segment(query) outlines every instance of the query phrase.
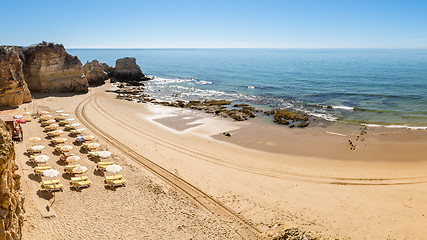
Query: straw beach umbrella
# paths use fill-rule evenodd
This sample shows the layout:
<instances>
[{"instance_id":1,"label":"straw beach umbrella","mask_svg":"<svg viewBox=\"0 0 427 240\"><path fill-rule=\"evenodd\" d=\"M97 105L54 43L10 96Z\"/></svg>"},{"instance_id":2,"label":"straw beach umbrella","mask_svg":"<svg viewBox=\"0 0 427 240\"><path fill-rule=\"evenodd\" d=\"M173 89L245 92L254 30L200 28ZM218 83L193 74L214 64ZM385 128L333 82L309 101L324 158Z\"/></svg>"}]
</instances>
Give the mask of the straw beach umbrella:
<instances>
[{"instance_id":1,"label":"straw beach umbrella","mask_svg":"<svg viewBox=\"0 0 427 240\"><path fill-rule=\"evenodd\" d=\"M114 164L107 166L106 169L107 172L111 173L115 174L113 173L118 173L122 171L122 167L121 166L116 164Z\"/></svg>"},{"instance_id":2,"label":"straw beach umbrella","mask_svg":"<svg viewBox=\"0 0 427 240\"><path fill-rule=\"evenodd\" d=\"M65 146L60 147L60 150L64 152L67 152L73 149L73 146L69 145L65 145Z\"/></svg>"},{"instance_id":3,"label":"straw beach umbrella","mask_svg":"<svg viewBox=\"0 0 427 240\"><path fill-rule=\"evenodd\" d=\"M100 147L100 144L98 143L91 143L87 145L87 148L91 149L89 150L94 150L99 147Z\"/></svg>"},{"instance_id":4,"label":"straw beach umbrella","mask_svg":"<svg viewBox=\"0 0 427 240\"><path fill-rule=\"evenodd\" d=\"M58 136L64 133L64 131L62 130L55 130L49 133L56 136Z\"/></svg>"},{"instance_id":5,"label":"straw beach umbrella","mask_svg":"<svg viewBox=\"0 0 427 240\"><path fill-rule=\"evenodd\" d=\"M69 140L67 138L57 137L55 138L53 138L52 141L54 141L56 143L64 143Z\"/></svg>"},{"instance_id":6,"label":"straw beach umbrella","mask_svg":"<svg viewBox=\"0 0 427 240\"><path fill-rule=\"evenodd\" d=\"M41 138L39 137L33 137L29 138L29 141L33 143L36 143L41 141Z\"/></svg>"},{"instance_id":7,"label":"straw beach umbrella","mask_svg":"<svg viewBox=\"0 0 427 240\"><path fill-rule=\"evenodd\" d=\"M49 156L45 155L38 155L40 156L36 156L34 159L35 162L40 163L44 163L48 161L49 160Z\"/></svg>"},{"instance_id":8,"label":"straw beach umbrella","mask_svg":"<svg viewBox=\"0 0 427 240\"><path fill-rule=\"evenodd\" d=\"M36 146L32 146L31 149L31 150L36 151L40 151L44 149L46 147L42 145L34 145Z\"/></svg>"},{"instance_id":9,"label":"straw beach umbrella","mask_svg":"<svg viewBox=\"0 0 427 240\"><path fill-rule=\"evenodd\" d=\"M80 160L80 157L78 156L71 156L67 158L66 159L65 161L69 163L74 163Z\"/></svg>"},{"instance_id":10,"label":"straw beach umbrella","mask_svg":"<svg viewBox=\"0 0 427 240\"><path fill-rule=\"evenodd\" d=\"M53 169L47 169L49 170L45 170L43 173L43 175L50 178L54 178L59 176L60 174L61 173L57 170Z\"/></svg>"},{"instance_id":11,"label":"straw beach umbrella","mask_svg":"<svg viewBox=\"0 0 427 240\"><path fill-rule=\"evenodd\" d=\"M73 174L74 173L77 174L82 174L86 172L87 172L88 168L85 166L79 166L72 169Z\"/></svg>"},{"instance_id":12,"label":"straw beach umbrella","mask_svg":"<svg viewBox=\"0 0 427 240\"><path fill-rule=\"evenodd\" d=\"M51 119L44 122L44 123L48 124L52 124L56 122L55 120Z\"/></svg>"},{"instance_id":13,"label":"straw beach umbrella","mask_svg":"<svg viewBox=\"0 0 427 240\"><path fill-rule=\"evenodd\" d=\"M99 157L103 158L107 158L111 156L111 152L107 151L98 151L98 153L97 153Z\"/></svg>"},{"instance_id":14,"label":"straw beach umbrella","mask_svg":"<svg viewBox=\"0 0 427 240\"><path fill-rule=\"evenodd\" d=\"M85 141L90 141L96 138L94 137L96 136L90 135L84 135L83 137Z\"/></svg>"}]
</instances>

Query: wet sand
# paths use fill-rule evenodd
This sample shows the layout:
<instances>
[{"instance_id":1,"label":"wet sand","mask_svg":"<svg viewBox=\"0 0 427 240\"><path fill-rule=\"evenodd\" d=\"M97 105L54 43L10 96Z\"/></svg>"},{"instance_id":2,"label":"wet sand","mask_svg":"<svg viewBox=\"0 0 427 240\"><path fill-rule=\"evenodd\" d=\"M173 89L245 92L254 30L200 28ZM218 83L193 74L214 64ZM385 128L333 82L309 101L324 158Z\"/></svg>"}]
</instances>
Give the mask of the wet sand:
<instances>
[{"instance_id":1,"label":"wet sand","mask_svg":"<svg viewBox=\"0 0 427 240\"><path fill-rule=\"evenodd\" d=\"M252 223L262 232L275 223L301 227L341 238L358 239L422 239L427 233L426 205L427 169L427 131L409 130L367 129L363 141L356 139L360 132L359 127L334 126L327 128L290 129L282 126L266 125L258 121L236 122L193 111L148 104L141 104L114 99L114 94L104 92L110 85L91 89L95 97L86 108L87 115L94 119L98 126L145 157L153 161L212 196ZM89 203L111 208L109 201L102 201L105 189L95 186L78 193L67 191L57 194L56 218L73 222L71 232L84 229L85 222L76 221L84 213L73 216L69 210L68 192L76 196L86 193L93 193ZM34 103L21 106L16 112L44 106L54 110L61 109L73 114L77 105L90 94L63 97L47 97L36 99ZM141 167L124 158L125 163L135 166L126 172L132 187L106 193L117 201L122 201L122 197L137 191L143 194L144 190L131 184L139 178L156 179ZM37 208L30 206L32 201L27 201L28 217L25 231L30 236L36 237L45 232L55 232L50 220L37 218ZM199 209L195 216L188 218L187 233L193 233L193 238L200 239L209 234L198 216L209 213ZM210 222L223 230L219 239L234 239L231 225L218 219ZM161 225L153 227L174 233L178 231L158 215L153 215ZM92 227L100 227L107 219L101 213ZM127 209L132 213L132 202L140 202L133 196L126 200ZM28 194L35 190L32 180L23 176L28 185ZM129 216L125 215L121 218L124 222L137 218L141 211ZM168 236L153 230L151 236ZM350 150L349 139L356 145L356 150ZM140 227L146 228L150 223L139 221ZM109 236L127 236L122 231ZM167 205L174 205L176 200L169 198ZM222 132L230 132L232 136L226 139ZM111 214L118 214L121 210L118 206ZM159 203L147 201L146 206L155 205ZM172 221L181 222L180 217ZM158 184L165 184L158 180Z\"/></svg>"}]
</instances>

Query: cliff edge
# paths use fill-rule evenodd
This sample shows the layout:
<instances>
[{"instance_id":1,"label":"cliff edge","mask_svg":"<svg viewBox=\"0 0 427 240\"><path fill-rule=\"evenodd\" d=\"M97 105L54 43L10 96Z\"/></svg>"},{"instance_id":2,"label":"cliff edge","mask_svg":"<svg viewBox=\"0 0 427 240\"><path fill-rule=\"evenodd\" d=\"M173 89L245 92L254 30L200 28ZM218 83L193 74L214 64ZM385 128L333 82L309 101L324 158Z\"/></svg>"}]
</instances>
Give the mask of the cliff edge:
<instances>
[{"instance_id":1,"label":"cliff edge","mask_svg":"<svg viewBox=\"0 0 427 240\"><path fill-rule=\"evenodd\" d=\"M23 223L23 215L24 211L23 207L24 199L20 189L20 176L15 172L18 168L15 162L15 155L14 144L6 125L1 119L0 122L0 146L1 144L0 153L0 240L18 239L22 239L22 233L21 231Z\"/></svg>"},{"instance_id":2,"label":"cliff edge","mask_svg":"<svg viewBox=\"0 0 427 240\"><path fill-rule=\"evenodd\" d=\"M24 79L23 67L23 63L22 59L24 58L21 48L17 47L0 47L0 106L17 106L25 102L31 102L31 94L26 83Z\"/></svg>"},{"instance_id":3,"label":"cliff edge","mask_svg":"<svg viewBox=\"0 0 427 240\"><path fill-rule=\"evenodd\" d=\"M42 43L37 45L26 48L23 51L25 57L24 68L25 81L27 82L30 91L41 92L88 92L88 81L82 73L82 65L79 59L75 56L68 54L62 44Z\"/></svg>"}]
</instances>

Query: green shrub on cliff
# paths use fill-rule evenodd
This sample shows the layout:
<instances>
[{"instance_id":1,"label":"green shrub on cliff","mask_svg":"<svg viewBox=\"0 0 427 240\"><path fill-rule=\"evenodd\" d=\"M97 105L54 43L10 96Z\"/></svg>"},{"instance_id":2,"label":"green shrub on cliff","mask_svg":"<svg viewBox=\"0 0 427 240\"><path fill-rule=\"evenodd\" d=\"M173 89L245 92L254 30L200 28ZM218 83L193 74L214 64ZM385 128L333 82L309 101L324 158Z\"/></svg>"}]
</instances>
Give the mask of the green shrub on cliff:
<instances>
[{"instance_id":1,"label":"green shrub on cliff","mask_svg":"<svg viewBox=\"0 0 427 240\"><path fill-rule=\"evenodd\" d=\"M4 54L5 52L5 48L1 46L0 47L0 54Z\"/></svg>"}]
</instances>

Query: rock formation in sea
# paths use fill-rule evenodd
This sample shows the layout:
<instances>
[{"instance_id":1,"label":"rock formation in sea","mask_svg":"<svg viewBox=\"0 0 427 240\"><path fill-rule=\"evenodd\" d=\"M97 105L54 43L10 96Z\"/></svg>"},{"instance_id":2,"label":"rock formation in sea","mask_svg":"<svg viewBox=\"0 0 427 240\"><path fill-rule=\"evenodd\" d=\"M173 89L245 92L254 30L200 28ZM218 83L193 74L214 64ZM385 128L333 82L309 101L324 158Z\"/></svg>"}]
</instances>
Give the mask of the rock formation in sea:
<instances>
[{"instance_id":1,"label":"rock formation in sea","mask_svg":"<svg viewBox=\"0 0 427 240\"><path fill-rule=\"evenodd\" d=\"M20 48L18 47L10 47L2 46L0 49L0 106L17 106L25 102L31 102L31 94L26 83L24 79L23 66L23 62L22 60L24 57Z\"/></svg>"},{"instance_id":2,"label":"rock formation in sea","mask_svg":"<svg viewBox=\"0 0 427 240\"><path fill-rule=\"evenodd\" d=\"M141 81L150 80L150 78L146 77L142 72L140 68L137 64L135 58L131 57L127 57L119 59L116 60L116 64L114 68L111 68L110 76L115 79L119 81Z\"/></svg>"},{"instance_id":3,"label":"rock formation in sea","mask_svg":"<svg viewBox=\"0 0 427 240\"><path fill-rule=\"evenodd\" d=\"M22 239L22 231L21 231L24 219L23 217L24 211L23 207L24 199L23 195L20 189L20 175L18 175L16 171L18 168L15 162L15 155L14 144L6 125L1 119L0 122L0 142L1 146L0 151L0 240L7 240Z\"/></svg>"},{"instance_id":4,"label":"rock formation in sea","mask_svg":"<svg viewBox=\"0 0 427 240\"><path fill-rule=\"evenodd\" d=\"M30 91L41 92L88 92L88 83L82 72L82 64L78 58L67 53L63 45L43 42L43 43L23 49L23 52L25 57L24 68L25 80L27 83Z\"/></svg>"},{"instance_id":5,"label":"rock formation in sea","mask_svg":"<svg viewBox=\"0 0 427 240\"><path fill-rule=\"evenodd\" d=\"M108 79L108 73L110 68L107 64L103 63L101 63L96 60L91 61L93 62L87 62L83 67L83 73L88 81L89 85L95 85L95 86L104 84L106 82L104 81Z\"/></svg>"}]
</instances>

